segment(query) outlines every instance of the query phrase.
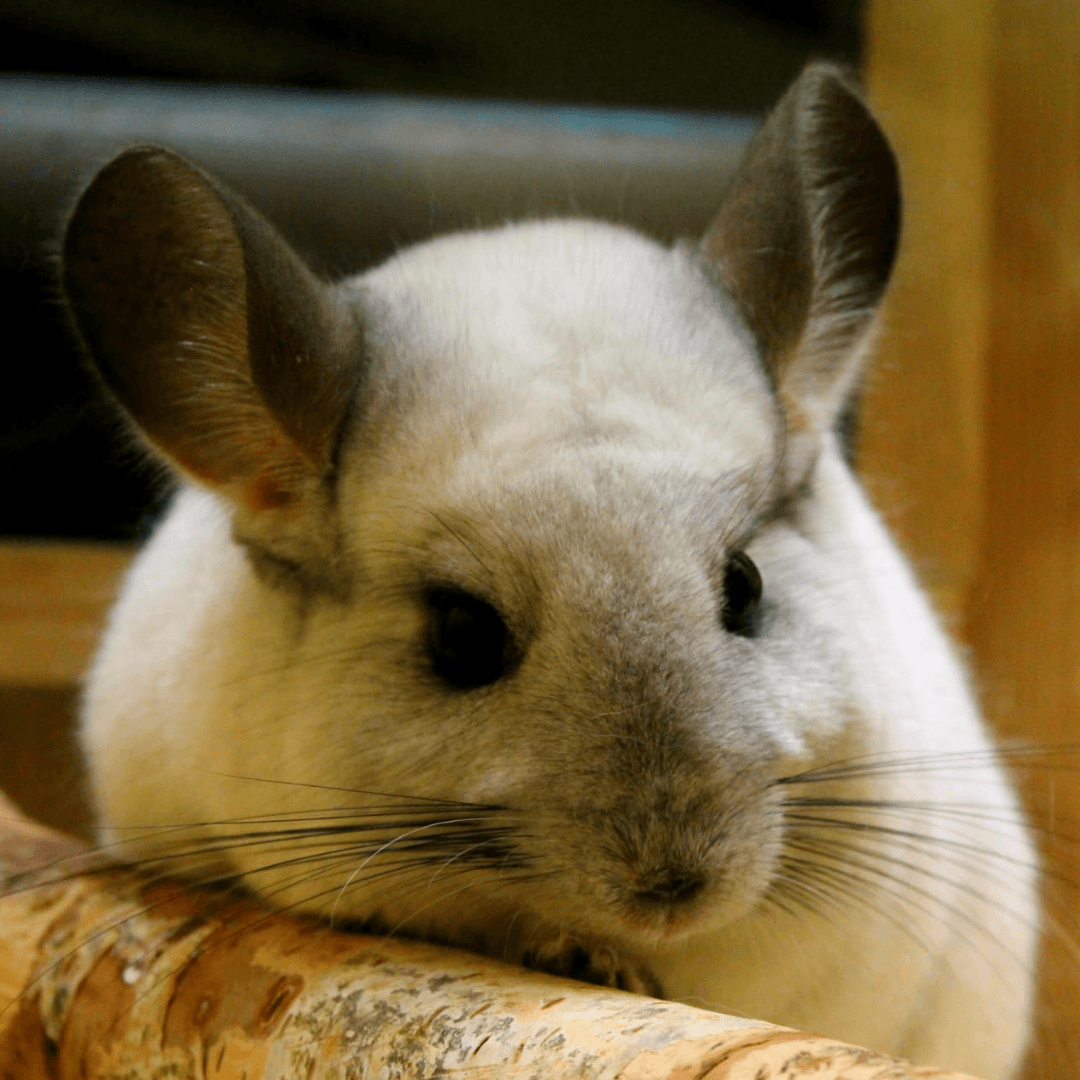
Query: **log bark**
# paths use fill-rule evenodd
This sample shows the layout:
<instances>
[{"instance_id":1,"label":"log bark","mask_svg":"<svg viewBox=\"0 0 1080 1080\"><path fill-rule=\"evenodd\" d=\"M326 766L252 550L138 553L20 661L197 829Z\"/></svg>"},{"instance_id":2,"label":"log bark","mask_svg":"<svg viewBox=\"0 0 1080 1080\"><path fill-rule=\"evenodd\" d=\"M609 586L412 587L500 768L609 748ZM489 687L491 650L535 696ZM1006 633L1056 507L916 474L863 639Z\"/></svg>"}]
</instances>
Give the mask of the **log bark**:
<instances>
[{"instance_id":1,"label":"log bark","mask_svg":"<svg viewBox=\"0 0 1080 1080\"><path fill-rule=\"evenodd\" d=\"M463 1080L578 1078L584 1080L778 1080L808 1075L817 1080L961 1080L960 1074L918 1067L822 1037L529 972L485 958L415 942L344 934L247 903L174 884L144 885L131 871L108 865L75 842L28 821L0 796L0 868L7 890L0 902L0 1079L5 1080L329 1080L459 1078Z\"/></svg>"}]
</instances>

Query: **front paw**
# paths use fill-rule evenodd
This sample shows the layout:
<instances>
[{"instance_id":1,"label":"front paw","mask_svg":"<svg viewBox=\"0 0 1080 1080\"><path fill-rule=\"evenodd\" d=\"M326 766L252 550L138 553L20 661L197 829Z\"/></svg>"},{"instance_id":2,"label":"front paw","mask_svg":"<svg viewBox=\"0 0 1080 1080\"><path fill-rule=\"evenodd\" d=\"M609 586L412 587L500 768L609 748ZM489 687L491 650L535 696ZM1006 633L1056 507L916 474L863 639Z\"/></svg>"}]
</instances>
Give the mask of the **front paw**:
<instances>
[{"instance_id":1,"label":"front paw","mask_svg":"<svg viewBox=\"0 0 1080 1080\"><path fill-rule=\"evenodd\" d=\"M654 997L662 997L662 992L658 981L644 968L607 946L588 945L569 933L560 936L526 951L522 959L524 966L540 971L597 985L606 986Z\"/></svg>"}]
</instances>

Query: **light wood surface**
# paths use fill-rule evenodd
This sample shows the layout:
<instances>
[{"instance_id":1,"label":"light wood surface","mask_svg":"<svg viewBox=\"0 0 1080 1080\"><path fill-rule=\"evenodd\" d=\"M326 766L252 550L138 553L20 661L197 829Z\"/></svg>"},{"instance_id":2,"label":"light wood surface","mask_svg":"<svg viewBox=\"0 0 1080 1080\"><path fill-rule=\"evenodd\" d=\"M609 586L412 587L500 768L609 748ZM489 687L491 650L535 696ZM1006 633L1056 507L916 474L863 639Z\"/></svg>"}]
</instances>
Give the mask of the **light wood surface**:
<instances>
[{"instance_id":1,"label":"light wood surface","mask_svg":"<svg viewBox=\"0 0 1080 1080\"><path fill-rule=\"evenodd\" d=\"M1027 0L1022 4L995 4L998 20L993 79L991 168L994 179L990 296L992 314L986 359L984 521L979 565L967 610L967 633L984 679L986 708L1004 737L1067 745L1080 738L1080 189L1080 5ZM1048 848L1047 906L1055 931L1047 940L1043 969L1043 1016L1050 1029L1042 1033L1040 1075L1080 1075L1080 965L1076 841ZM1075 771L1028 777L1027 797L1037 819L1057 834L1076 835L1080 812L1080 785Z\"/></svg>"},{"instance_id":2,"label":"light wood surface","mask_svg":"<svg viewBox=\"0 0 1080 1080\"><path fill-rule=\"evenodd\" d=\"M906 199L905 239L888 311L882 358L865 403L861 461L869 486L969 651L985 710L1004 739L1061 748L1080 737L1080 5L1044 0L994 4L976 0L871 0L867 9L868 75L870 94L900 155ZM1030 770L1020 782L1045 847L1049 933L1044 948L1036 1046L1026 1076L1044 1078L1080 1075L1080 937L1078 933L1080 777L1056 748L1059 767Z\"/></svg>"}]
</instances>

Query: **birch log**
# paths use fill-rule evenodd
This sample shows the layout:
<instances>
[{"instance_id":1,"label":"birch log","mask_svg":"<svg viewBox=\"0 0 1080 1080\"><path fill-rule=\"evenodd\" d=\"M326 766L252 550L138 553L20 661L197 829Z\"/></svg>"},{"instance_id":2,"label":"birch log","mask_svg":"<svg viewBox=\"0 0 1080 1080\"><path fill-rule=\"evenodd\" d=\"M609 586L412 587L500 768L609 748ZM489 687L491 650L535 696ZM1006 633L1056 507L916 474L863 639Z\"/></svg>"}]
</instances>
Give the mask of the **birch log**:
<instances>
[{"instance_id":1,"label":"birch log","mask_svg":"<svg viewBox=\"0 0 1080 1080\"><path fill-rule=\"evenodd\" d=\"M773 1080L810 1076L817 1080L962 1080L959 1074L906 1063L818 1036L520 970L491 960L414 942L340 934L319 925L177 885L141 885L131 872L91 860L77 843L23 819L11 804L0 801L0 869L9 884L0 904L0 1079L5 1080L211 1080L351 1080L459 1077L463 1080ZM22 873L53 862L52 880L24 889Z\"/></svg>"}]
</instances>

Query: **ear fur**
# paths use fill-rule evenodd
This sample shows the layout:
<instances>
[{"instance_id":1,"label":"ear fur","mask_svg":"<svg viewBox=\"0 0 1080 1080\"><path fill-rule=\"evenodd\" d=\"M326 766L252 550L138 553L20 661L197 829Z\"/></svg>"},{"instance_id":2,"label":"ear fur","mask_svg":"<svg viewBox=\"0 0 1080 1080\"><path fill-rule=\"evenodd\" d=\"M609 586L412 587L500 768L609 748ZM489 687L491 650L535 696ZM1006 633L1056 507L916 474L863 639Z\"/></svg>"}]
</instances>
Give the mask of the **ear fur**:
<instances>
[{"instance_id":1,"label":"ear fur","mask_svg":"<svg viewBox=\"0 0 1080 1080\"><path fill-rule=\"evenodd\" d=\"M74 319L100 375L151 444L182 471L229 494L253 510L280 508L301 497L311 482L332 472L335 437L356 385L361 337L354 315L334 300L334 291L319 283L275 230L239 198L175 154L151 146L124 152L97 175L76 206L64 242L64 285Z\"/></svg>"},{"instance_id":2,"label":"ear fur","mask_svg":"<svg viewBox=\"0 0 1080 1080\"><path fill-rule=\"evenodd\" d=\"M791 438L801 432L816 436L836 421L858 374L865 338L893 265L899 236L900 200L897 167L885 137L844 73L830 64L811 64L777 105L752 143L700 250L737 305L759 346L779 393Z\"/></svg>"},{"instance_id":3,"label":"ear fur","mask_svg":"<svg viewBox=\"0 0 1080 1080\"><path fill-rule=\"evenodd\" d=\"M229 496L258 533L271 535L313 510L334 470L336 441L358 383L362 340L355 311L338 301L334 291L317 281L278 233L241 199L173 153L153 146L125 151L100 172L78 202L65 235L63 281L73 318L101 377L151 446L181 471Z\"/></svg>"}]
</instances>

